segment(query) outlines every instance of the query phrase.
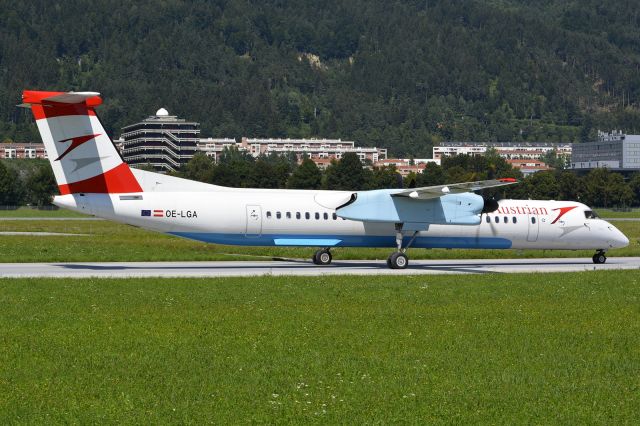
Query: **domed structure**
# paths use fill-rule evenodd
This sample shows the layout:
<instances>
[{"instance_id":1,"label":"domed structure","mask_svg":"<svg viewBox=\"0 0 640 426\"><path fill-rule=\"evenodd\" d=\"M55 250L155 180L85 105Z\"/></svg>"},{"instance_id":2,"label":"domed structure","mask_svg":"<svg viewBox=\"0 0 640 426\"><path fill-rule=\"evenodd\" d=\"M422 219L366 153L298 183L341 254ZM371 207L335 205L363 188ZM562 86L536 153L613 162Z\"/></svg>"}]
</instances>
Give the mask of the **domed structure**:
<instances>
[{"instance_id":1,"label":"domed structure","mask_svg":"<svg viewBox=\"0 0 640 426\"><path fill-rule=\"evenodd\" d=\"M165 116L165 117L169 115L168 111L164 108L160 108L156 113L156 116Z\"/></svg>"}]
</instances>

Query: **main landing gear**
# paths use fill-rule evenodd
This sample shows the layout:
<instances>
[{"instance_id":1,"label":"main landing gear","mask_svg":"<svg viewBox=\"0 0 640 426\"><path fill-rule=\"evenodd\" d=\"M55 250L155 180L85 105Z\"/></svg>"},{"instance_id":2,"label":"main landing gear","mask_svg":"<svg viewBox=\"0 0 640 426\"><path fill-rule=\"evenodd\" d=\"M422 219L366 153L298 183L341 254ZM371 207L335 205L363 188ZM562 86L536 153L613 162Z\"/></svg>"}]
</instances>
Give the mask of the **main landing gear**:
<instances>
[{"instance_id":1,"label":"main landing gear","mask_svg":"<svg viewBox=\"0 0 640 426\"><path fill-rule=\"evenodd\" d=\"M312 258L313 263L317 265L328 265L330 264L332 260L332 256L329 250L329 248L322 248L324 249L320 249L315 252Z\"/></svg>"},{"instance_id":2,"label":"main landing gear","mask_svg":"<svg viewBox=\"0 0 640 426\"><path fill-rule=\"evenodd\" d=\"M411 245L414 241L418 234L418 231L414 231L412 237L404 248L402 246L403 239L402 224L396 224L396 237L397 251L391 254L387 260L387 266L391 269L404 269L409 265L409 260L405 252Z\"/></svg>"},{"instance_id":3,"label":"main landing gear","mask_svg":"<svg viewBox=\"0 0 640 426\"><path fill-rule=\"evenodd\" d=\"M605 255L605 251L603 250L599 250L592 256L593 263L598 264L603 264L605 263L607 259Z\"/></svg>"}]
</instances>

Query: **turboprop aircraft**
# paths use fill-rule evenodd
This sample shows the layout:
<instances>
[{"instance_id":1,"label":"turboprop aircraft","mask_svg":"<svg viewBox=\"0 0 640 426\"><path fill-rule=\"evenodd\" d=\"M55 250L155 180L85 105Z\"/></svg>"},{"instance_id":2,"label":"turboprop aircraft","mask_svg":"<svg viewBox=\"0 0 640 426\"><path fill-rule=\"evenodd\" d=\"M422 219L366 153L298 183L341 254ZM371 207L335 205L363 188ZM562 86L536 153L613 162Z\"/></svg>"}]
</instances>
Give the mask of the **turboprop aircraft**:
<instances>
[{"instance_id":1,"label":"turboprop aircraft","mask_svg":"<svg viewBox=\"0 0 640 426\"><path fill-rule=\"evenodd\" d=\"M53 201L55 205L95 216L177 236L211 243L251 246L284 246L319 247L312 259L315 264L326 265L332 262L331 249L335 247L394 247L386 263L395 270L408 266L407 248L540 249L593 249L593 263L605 263L608 249L628 246L628 240L616 227L601 219L586 205L570 201L508 200L487 200L473 191L517 183L514 179L500 179L408 189L387 189L363 191L252 189L223 187L131 168L125 163L97 117L95 109L102 101L98 93L23 91L23 106L31 107L60 191Z\"/></svg>"}]
</instances>

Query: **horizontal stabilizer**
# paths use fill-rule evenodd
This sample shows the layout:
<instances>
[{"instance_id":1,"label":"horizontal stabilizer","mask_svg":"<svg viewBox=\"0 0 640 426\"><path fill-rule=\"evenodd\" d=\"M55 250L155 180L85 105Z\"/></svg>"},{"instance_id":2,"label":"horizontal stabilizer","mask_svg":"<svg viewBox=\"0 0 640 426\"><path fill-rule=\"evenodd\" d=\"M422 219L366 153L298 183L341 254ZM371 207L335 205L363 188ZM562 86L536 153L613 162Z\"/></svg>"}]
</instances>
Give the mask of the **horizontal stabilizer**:
<instances>
[{"instance_id":1,"label":"horizontal stabilizer","mask_svg":"<svg viewBox=\"0 0 640 426\"><path fill-rule=\"evenodd\" d=\"M49 102L67 104L80 104L85 103L89 106L97 106L101 104L102 100L99 96L99 92L55 92L33 91L29 91L25 90L23 93L23 103L19 106L25 106L33 104L40 104Z\"/></svg>"}]
</instances>

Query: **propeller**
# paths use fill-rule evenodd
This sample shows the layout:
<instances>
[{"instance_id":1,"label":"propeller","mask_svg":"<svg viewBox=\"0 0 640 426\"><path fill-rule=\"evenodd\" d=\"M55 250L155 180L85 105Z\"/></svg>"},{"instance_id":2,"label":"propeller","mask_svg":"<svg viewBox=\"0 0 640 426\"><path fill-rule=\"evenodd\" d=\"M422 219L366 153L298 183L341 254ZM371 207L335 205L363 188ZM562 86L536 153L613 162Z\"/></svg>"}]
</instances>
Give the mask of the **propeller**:
<instances>
[{"instance_id":1,"label":"propeller","mask_svg":"<svg viewBox=\"0 0 640 426\"><path fill-rule=\"evenodd\" d=\"M487 213L491 213L495 211L499 208L499 204L497 200L493 196L490 198L484 198L483 196L484 204L483 208L481 212L483 214Z\"/></svg>"}]
</instances>

